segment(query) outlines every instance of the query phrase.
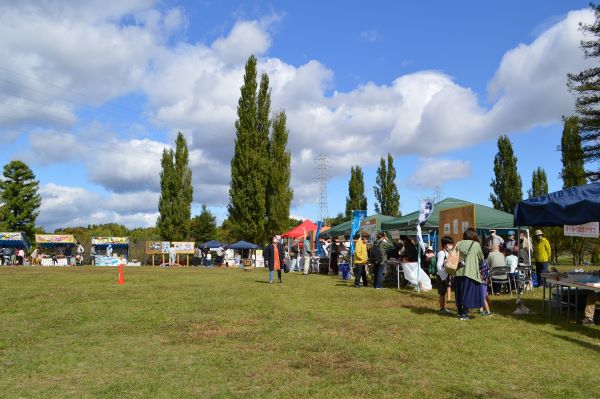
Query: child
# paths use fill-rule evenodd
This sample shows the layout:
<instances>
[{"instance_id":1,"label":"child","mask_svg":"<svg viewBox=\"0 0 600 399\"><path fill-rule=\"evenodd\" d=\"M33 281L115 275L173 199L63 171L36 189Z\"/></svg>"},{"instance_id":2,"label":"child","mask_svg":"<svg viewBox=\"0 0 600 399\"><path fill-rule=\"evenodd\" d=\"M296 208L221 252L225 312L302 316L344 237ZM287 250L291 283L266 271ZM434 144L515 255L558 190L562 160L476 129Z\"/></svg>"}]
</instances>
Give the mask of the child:
<instances>
[{"instance_id":1,"label":"child","mask_svg":"<svg viewBox=\"0 0 600 399\"><path fill-rule=\"evenodd\" d=\"M484 305L484 307L480 309L480 314L484 316L491 316L492 314L490 310L490 301L487 288L491 277L490 270L488 262L485 259L480 262L480 273L482 282L481 287Z\"/></svg>"},{"instance_id":2,"label":"child","mask_svg":"<svg viewBox=\"0 0 600 399\"><path fill-rule=\"evenodd\" d=\"M442 248L437 255L437 276L439 277L438 292L439 298L440 314L452 314L446 307L446 296L451 288L450 276L445 272L445 263L449 253L453 249L454 243L453 238L448 236L444 236L441 241Z\"/></svg>"}]
</instances>

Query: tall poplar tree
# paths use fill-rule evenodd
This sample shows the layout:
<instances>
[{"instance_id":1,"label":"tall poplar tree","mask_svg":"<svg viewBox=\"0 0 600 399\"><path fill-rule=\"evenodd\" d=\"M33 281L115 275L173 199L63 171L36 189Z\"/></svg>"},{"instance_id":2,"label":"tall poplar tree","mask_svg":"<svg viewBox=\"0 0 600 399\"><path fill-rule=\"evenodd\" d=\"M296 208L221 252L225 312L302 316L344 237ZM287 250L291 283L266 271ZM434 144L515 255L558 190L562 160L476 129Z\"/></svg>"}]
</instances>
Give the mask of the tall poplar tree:
<instances>
[{"instance_id":1,"label":"tall poplar tree","mask_svg":"<svg viewBox=\"0 0 600 399\"><path fill-rule=\"evenodd\" d=\"M157 227L160 235L163 240L174 241L182 241L187 240L190 236L191 205L193 198L192 173L189 167L189 154L185 138L181 132L179 132L176 139L175 150L171 149L164 149L161 161L161 169L160 176L161 194L159 200L159 216L157 222Z\"/></svg>"},{"instance_id":2,"label":"tall poplar tree","mask_svg":"<svg viewBox=\"0 0 600 399\"><path fill-rule=\"evenodd\" d=\"M586 184L586 173L584 167L584 155L581 142L577 117L570 117L564 120L564 126L561 141L560 150L562 155L561 159L562 163L561 177L563 180L563 188L567 188Z\"/></svg>"},{"instance_id":3,"label":"tall poplar tree","mask_svg":"<svg viewBox=\"0 0 600 399\"><path fill-rule=\"evenodd\" d=\"M293 191L290 187L291 173L291 157L290 152L286 150L287 142L289 133L286 127L286 113L283 111L276 114L272 123L272 131L269 148L270 171L268 180L266 186L266 205L267 221L266 232L268 237L283 231L288 227L289 212L293 195Z\"/></svg>"},{"instance_id":4,"label":"tall poplar tree","mask_svg":"<svg viewBox=\"0 0 600 399\"><path fill-rule=\"evenodd\" d=\"M3 169L3 179L0 179L0 222L3 228L13 232L24 232L30 240L33 239L36 219L39 213L38 210L41 204L41 198L38 193L39 185L32 170L26 164L21 161L15 160L5 165Z\"/></svg>"},{"instance_id":5,"label":"tall poplar tree","mask_svg":"<svg viewBox=\"0 0 600 399\"><path fill-rule=\"evenodd\" d=\"M351 174L348 186L348 195L346 199L346 206L345 210L347 218L351 216L353 210L367 210L367 199L365 195L364 179L361 167L359 165L351 167Z\"/></svg>"},{"instance_id":6,"label":"tall poplar tree","mask_svg":"<svg viewBox=\"0 0 600 399\"><path fill-rule=\"evenodd\" d=\"M567 188L586 184L587 181L584 166L584 153L582 147L577 117L570 117L564 120L564 126L560 145L562 165L561 176L563 180L563 188ZM580 237L569 237L567 241L572 254L572 263L577 266L583 262L583 257L584 247L587 240Z\"/></svg>"},{"instance_id":7,"label":"tall poplar tree","mask_svg":"<svg viewBox=\"0 0 600 399\"><path fill-rule=\"evenodd\" d=\"M505 135L498 138L498 152L494 160L494 172L495 178L492 179L491 186L494 192L490 194L490 200L495 208L512 214L518 202L522 200L522 181L517 169L517 159L513 152L512 145L508 137Z\"/></svg>"},{"instance_id":8,"label":"tall poplar tree","mask_svg":"<svg viewBox=\"0 0 600 399\"><path fill-rule=\"evenodd\" d=\"M540 167L533 171L532 178L531 187L528 191L529 198L537 197L548 193L548 183L546 174L544 169Z\"/></svg>"},{"instance_id":9,"label":"tall poplar tree","mask_svg":"<svg viewBox=\"0 0 600 399\"><path fill-rule=\"evenodd\" d=\"M268 117L270 110L270 93L268 87L268 79L265 74L261 80L261 90L257 97L257 76L256 67L257 61L254 56L250 56L245 67L244 83L241 87L237 110L238 118L235 123L236 133L234 155L231 162L231 180L229 193L230 197L228 223L234 238L243 239L257 243L263 243L265 239L265 223L266 209L265 198L268 169L268 140L269 124Z\"/></svg>"},{"instance_id":10,"label":"tall poplar tree","mask_svg":"<svg viewBox=\"0 0 600 399\"><path fill-rule=\"evenodd\" d=\"M380 161L380 165L377 171L376 182L376 186L374 186L374 194L377 201L375 204L375 212L391 216L400 216L401 214L399 209L400 205L400 198L395 180L396 176L396 171L393 162L393 156L388 152L387 159L387 166L384 158L382 157Z\"/></svg>"},{"instance_id":11,"label":"tall poplar tree","mask_svg":"<svg viewBox=\"0 0 600 399\"><path fill-rule=\"evenodd\" d=\"M600 136L600 68L595 64L594 66L579 73L568 74L568 87L576 98L576 110L579 117L578 121L582 146L582 159L586 162L594 163L595 167L585 172L585 177L595 181L600 179ZM595 21L590 24L580 23L581 30L587 34L585 39L580 42L585 58L600 59L600 5L590 5L595 15Z\"/></svg>"}]
</instances>

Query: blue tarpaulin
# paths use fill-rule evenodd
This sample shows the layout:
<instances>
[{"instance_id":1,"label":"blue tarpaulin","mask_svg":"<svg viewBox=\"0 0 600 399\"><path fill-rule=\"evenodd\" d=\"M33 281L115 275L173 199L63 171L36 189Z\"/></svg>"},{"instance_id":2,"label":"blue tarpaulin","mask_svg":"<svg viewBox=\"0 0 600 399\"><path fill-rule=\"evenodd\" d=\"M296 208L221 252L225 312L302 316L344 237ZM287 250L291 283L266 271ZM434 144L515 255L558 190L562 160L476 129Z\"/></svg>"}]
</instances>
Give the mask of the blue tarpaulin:
<instances>
[{"instance_id":1,"label":"blue tarpaulin","mask_svg":"<svg viewBox=\"0 0 600 399\"><path fill-rule=\"evenodd\" d=\"M578 225L593 222L600 221L600 183L593 183L585 185L569 188L538 197L532 198L519 202L515 209L514 226L551 226Z\"/></svg>"},{"instance_id":2,"label":"blue tarpaulin","mask_svg":"<svg viewBox=\"0 0 600 399\"><path fill-rule=\"evenodd\" d=\"M260 249L261 247L256 244L250 243L242 240L228 246L227 247L228 249L247 250L251 250Z\"/></svg>"}]
</instances>

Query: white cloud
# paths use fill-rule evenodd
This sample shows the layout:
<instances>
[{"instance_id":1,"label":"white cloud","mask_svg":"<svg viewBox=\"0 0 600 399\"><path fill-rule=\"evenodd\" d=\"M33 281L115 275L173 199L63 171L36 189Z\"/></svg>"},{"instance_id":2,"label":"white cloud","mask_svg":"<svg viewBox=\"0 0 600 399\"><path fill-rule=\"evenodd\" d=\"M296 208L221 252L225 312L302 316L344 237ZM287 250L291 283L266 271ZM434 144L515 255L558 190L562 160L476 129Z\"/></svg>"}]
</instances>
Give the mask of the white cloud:
<instances>
[{"instance_id":1,"label":"white cloud","mask_svg":"<svg viewBox=\"0 0 600 399\"><path fill-rule=\"evenodd\" d=\"M360 38L365 41L370 42L375 42L381 40L381 35L377 30L373 29L371 30L367 30L360 33Z\"/></svg>"},{"instance_id":2,"label":"white cloud","mask_svg":"<svg viewBox=\"0 0 600 399\"><path fill-rule=\"evenodd\" d=\"M79 187L64 186L51 183L40 187L39 191L42 198L40 213L37 222L51 231L59 227L72 226L85 226L89 224L119 223L129 227L136 227L140 226L147 227L155 225L157 214L156 207L158 198L156 194L144 192L121 195L117 194L108 196L104 196Z\"/></svg>"},{"instance_id":3,"label":"white cloud","mask_svg":"<svg viewBox=\"0 0 600 399\"><path fill-rule=\"evenodd\" d=\"M470 163L468 161L456 160L434 159L420 159L420 166L409 179L411 184L424 188L436 188L449 181L462 179L468 177L471 173Z\"/></svg>"}]
</instances>

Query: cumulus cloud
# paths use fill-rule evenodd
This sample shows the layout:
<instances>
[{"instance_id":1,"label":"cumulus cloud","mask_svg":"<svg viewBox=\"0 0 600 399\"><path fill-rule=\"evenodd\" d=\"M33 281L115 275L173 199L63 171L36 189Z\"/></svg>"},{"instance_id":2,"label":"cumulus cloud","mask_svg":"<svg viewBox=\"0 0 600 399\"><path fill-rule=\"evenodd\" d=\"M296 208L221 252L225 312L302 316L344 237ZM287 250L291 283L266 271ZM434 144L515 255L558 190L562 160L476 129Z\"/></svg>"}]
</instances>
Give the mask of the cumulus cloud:
<instances>
[{"instance_id":1,"label":"cumulus cloud","mask_svg":"<svg viewBox=\"0 0 600 399\"><path fill-rule=\"evenodd\" d=\"M37 222L51 231L59 227L72 226L85 226L89 224L119 223L129 227L136 227L140 226L147 227L155 225L158 213L156 209L158 197L156 193L143 192L124 195L114 194L107 197L80 187L70 187L51 183L41 186L39 192L42 198L39 216Z\"/></svg>"},{"instance_id":2,"label":"cumulus cloud","mask_svg":"<svg viewBox=\"0 0 600 399\"><path fill-rule=\"evenodd\" d=\"M147 112L154 124L171 132L184 131L191 145L190 160L194 174L195 202L225 206L227 199L230 160L233 153L235 112L247 56L252 53L260 56L258 70L270 74L273 110L287 110L295 205L315 202L314 158L323 152L335 160L329 171L333 178L343 176L358 159L362 167L376 164L382 154L390 152L396 156L415 154L426 157L427 175L413 177L418 184L439 175L429 157L489 140L504 134L558 121L573 110L573 99L565 87L566 73L588 68L592 61L584 59L578 45L583 36L577 24L594 20L590 10L572 11L528 44L521 44L505 54L488 85L487 102L481 103L479 95L441 71L420 71L398 77L388 84L364 83L349 91L333 91L334 71L315 59L298 66L268 55L273 39L267 26L274 22L238 20L228 33L210 43L169 42L169 38L187 23L183 9L176 8L160 11L153 1L129 0L107 5L99 1L68 3L52 8L44 2L27 1L4 7L0 16L0 70L6 79L0 79L0 115L9 114L11 118L0 117L0 127L14 133L27 123L53 125L45 132L30 135L31 151L49 164L56 149L43 147L44 137L71 140L71 134L82 140L81 134L66 128L76 122L77 109L96 106L125 94L142 93L147 99ZM95 144L84 161L91 181L120 196L140 192L158 193L160 155L167 144L148 138L128 140L120 136L101 140L85 139ZM468 164L446 160L457 172L449 178L459 178L469 171ZM378 36L366 31L365 41Z\"/></svg>"},{"instance_id":3,"label":"cumulus cloud","mask_svg":"<svg viewBox=\"0 0 600 399\"><path fill-rule=\"evenodd\" d=\"M413 185L423 188L436 188L449 181L462 179L467 177L472 173L469 161L438 159L422 159L420 163L422 165L409 179Z\"/></svg>"}]
</instances>

